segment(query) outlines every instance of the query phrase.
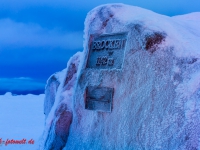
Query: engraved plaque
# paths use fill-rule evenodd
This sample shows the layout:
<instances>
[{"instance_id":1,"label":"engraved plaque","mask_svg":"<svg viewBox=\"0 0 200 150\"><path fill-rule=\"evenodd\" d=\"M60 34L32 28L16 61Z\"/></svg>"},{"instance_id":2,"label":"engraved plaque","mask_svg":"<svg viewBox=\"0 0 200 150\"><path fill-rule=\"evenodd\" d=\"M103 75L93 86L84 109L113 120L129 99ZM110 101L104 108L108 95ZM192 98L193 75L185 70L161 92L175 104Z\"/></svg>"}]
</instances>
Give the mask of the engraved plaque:
<instances>
[{"instance_id":1,"label":"engraved plaque","mask_svg":"<svg viewBox=\"0 0 200 150\"><path fill-rule=\"evenodd\" d=\"M92 86L88 86L86 89L86 98L85 109L94 110L98 111L111 112L112 106L113 89L113 88L104 87Z\"/></svg>"},{"instance_id":2,"label":"engraved plaque","mask_svg":"<svg viewBox=\"0 0 200 150\"><path fill-rule=\"evenodd\" d=\"M87 64L87 68L108 69L112 69L113 68L117 69L121 69L123 63L124 57L124 53L126 41L126 37L127 35L126 33L122 33L120 34L106 35L102 35L98 37L94 38L90 45L89 55L88 57Z\"/></svg>"}]
</instances>

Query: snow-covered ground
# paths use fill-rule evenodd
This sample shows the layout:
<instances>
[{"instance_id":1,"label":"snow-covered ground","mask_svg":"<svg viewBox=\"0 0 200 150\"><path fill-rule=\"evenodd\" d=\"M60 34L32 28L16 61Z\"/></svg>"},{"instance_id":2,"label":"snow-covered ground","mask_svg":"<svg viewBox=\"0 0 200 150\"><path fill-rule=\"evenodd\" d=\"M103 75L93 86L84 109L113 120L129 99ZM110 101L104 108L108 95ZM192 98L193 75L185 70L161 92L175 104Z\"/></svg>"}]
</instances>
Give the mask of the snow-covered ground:
<instances>
[{"instance_id":1,"label":"snow-covered ground","mask_svg":"<svg viewBox=\"0 0 200 150\"><path fill-rule=\"evenodd\" d=\"M0 149L7 150L33 150L37 149L39 137L41 136L43 130L44 124L43 104L44 102L44 94L38 95L30 95L32 94L24 95L12 96L11 93L7 93L4 95L0 95ZM22 140L25 139L27 143L27 144L9 144L5 146L7 140ZM28 143L30 139L34 140L34 144L28 144ZM2 142L4 141L5 143Z\"/></svg>"}]
</instances>

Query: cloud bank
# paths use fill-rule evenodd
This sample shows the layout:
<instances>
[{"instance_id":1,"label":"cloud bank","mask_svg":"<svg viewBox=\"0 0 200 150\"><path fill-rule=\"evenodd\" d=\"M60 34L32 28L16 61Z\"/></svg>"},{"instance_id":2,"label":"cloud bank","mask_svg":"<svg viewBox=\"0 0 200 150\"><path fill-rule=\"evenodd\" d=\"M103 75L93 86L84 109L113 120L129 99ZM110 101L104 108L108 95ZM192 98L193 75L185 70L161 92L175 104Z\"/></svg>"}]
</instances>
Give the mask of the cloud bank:
<instances>
[{"instance_id":1,"label":"cloud bank","mask_svg":"<svg viewBox=\"0 0 200 150\"><path fill-rule=\"evenodd\" d=\"M43 28L37 24L27 24L19 22L16 22L12 20L8 19L1 19L0 22L0 46L1 48L6 46L21 47L27 46L32 47L56 47L68 49L75 49L82 48L82 32L73 32L69 31L63 33L58 30L54 29L50 30ZM75 41L71 39L76 39L76 41Z\"/></svg>"},{"instance_id":2,"label":"cloud bank","mask_svg":"<svg viewBox=\"0 0 200 150\"><path fill-rule=\"evenodd\" d=\"M21 77L19 78L0 78L0 93L1 95L7 93L5 92L10 92L14 94L29 94L27 93L32 92L34 94L39 94L44 93L45 84L44 83L30 78Z\"/></svg>"}]
</instances>

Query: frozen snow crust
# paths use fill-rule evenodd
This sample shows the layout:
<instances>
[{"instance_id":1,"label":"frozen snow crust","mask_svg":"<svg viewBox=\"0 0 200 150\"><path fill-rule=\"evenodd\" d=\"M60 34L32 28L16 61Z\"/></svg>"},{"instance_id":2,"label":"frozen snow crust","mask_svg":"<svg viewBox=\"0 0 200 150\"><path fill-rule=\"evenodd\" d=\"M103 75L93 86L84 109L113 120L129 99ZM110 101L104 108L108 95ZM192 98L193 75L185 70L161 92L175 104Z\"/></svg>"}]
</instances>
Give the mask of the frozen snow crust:
<instances>
[{"instance_id":1,"label":"frozen snow crust","mask_svg":"<svg viewBox=\"0 0 200 150\"><path fill-rule=\"evenodd\" d=\"M151 11L136 7L122 4L111 4L98 7L89 12L85 20L84 43L84 51L73 56L68 63L67 71L62 74L63 80L59 85L55 97L55 101L47 117L46 126L41 144L39 149L58 149L62 148L68 150L90 149L97 150L118 150L122 149L131 150L150 149L154 150L158 149L167 150L187 150L200 149L200 64L199 60L200 56L200 13L194 13L181 16L170 17L157 14ZM96 69L86 68L87 59L89 54L89 47L93 35L98 36L105 34L115 34L118 33L127 33L127 39L125 48L123 65L121 69ZM111 113L94 111L85 109L85 90L87 86L98 86L115 88Z\"/></svg>"}]
</instances>

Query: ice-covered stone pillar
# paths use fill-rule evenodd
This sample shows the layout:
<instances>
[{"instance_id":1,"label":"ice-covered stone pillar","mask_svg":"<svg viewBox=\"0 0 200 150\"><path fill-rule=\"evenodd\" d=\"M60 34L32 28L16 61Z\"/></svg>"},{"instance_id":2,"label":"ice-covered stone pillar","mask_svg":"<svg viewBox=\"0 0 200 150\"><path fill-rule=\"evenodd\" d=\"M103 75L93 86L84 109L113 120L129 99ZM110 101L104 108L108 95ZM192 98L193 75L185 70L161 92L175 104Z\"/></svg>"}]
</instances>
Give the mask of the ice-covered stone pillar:
<instances>
[{"instance_id":1,"label":"ice-covered stone pillar","mask_svg":"<svg viewBox=\"0 0 200 150\"><path fill-rule=\"evenodd\" d=\"M85 23L85 27L84 58L78 79L76 91L74 96L73 111L73 120L71 125L70 132L65 148L70 149L152 149L198 149L199 143L200 128L199 123L200 118L199 113L199 80L192 92L187 93L190 78L199 70L200 65L198 60L200 55L192 46L192 41L187 41L187 37L200 39L183 27L185 23L180 21L181 17L172 18L154 13L150 11L135 7L119 4L112 4L100 6L88 13ZM186 41L187 45L181 45Z\"/></svg>"},{"instance_id":2,"label":"ice-covered stone pillar","mask_svg":"<svg viewBox=\"0 0 200 150\"><path fill-rule=\"evenodd\" d=\"M200 27L199 13L173 17L164 16L141 8L120 4L101 5L89 12L85 20L84 41L84 52L75 56L69 61L66 75L59 86L56 95L55 101L47 118L43 141L44 148L41 145L41 149L51 149L80 150L78 149L109 150L158 149L167 150L175 149L179 150L194 149L200 149L200 109L200 64L199 60L200 56Z\"/></svg>"},{"instance_id":3,"label":"ice-covered stone pillar","mask_svg":"<svg viewBox=\"0 0 200 150\"><path fill-rule=\"evenodd\" d=\"M77 79L77 74L79 66L81 55L82 53L79 52L72 57L71 57L67 65L67 68L60 72L56 73L49 78L47 82L46 90L45 91L45 95L44 112L46 116L45 128L43 134L41 138L41 142L38 149L43 150L48 150L52 149L55 150L60 149L58 150L63 149L67 141L69 135L69 131L73 116L73 107L72 109L74 93L76 85Z\"/></svg>"}]
</instances>

